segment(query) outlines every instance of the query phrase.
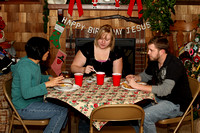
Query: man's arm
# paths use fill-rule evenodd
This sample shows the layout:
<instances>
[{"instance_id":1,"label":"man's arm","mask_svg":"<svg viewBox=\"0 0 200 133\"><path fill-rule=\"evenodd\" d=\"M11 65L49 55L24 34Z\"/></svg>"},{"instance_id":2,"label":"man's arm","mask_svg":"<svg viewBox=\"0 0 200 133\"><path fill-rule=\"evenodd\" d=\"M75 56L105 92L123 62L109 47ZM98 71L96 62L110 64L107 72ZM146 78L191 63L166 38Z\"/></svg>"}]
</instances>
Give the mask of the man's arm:
<instances>
[{"instance_id":1,"label":"man's arm","mask_svg":"<svg viewBox=\"0 0 200 133\"><path fill-rule=\"evenodd\" d=\"M141 78L142 83L143 82L147 82L152 79L152 76L145 73L145 71L141 72L139 75Z\"/></svg>"},{"instance_id":2,"label":"man's arm","mask_svg":"<svg viewBox=\"0 0 200 133\"><path fill-rule=\"evenodd\" d=\"M166 96L171 93L172 90L175 84L175 81L170 79L165 79L161 85L153 85L152 87L152 91L153 93L158 95L159 96Z\"/></svg>"}]
</instances>

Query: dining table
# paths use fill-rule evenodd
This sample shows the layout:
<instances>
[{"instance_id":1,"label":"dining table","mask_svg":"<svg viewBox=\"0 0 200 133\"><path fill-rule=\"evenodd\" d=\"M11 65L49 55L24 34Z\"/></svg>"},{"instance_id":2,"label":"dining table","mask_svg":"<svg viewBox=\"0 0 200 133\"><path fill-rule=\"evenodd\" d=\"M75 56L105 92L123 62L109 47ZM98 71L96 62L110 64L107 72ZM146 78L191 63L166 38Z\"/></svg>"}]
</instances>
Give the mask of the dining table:
<instances>
[{"instance_id":1,"label":"dining table","mask_svg":"<svg viewBox=\"0 0 200 133\"><path fill-rule=\"evenodd\" d=\"M123 87L122 84L119 86L113 86L113 84L112 77L106 77L103 85L97 85L97 84L96 80L91 80L91 77L84 77L83 79L82 86L78 89L71 91L64 91L59 89L51 88L47 88L48 92L48 94L44 97L47 98L52 98L60 100L68 104L80 112L87 117L90 118L91 112L96 108L99 106L107 104L135 104L145 99L149 99L155 101L155 96L153 93L149 92L141 91L133 89L134 90L130 90ZM93 125L99 130L108 122L94 122ZM68 78L73 84L75 83L75 79L73 78ZM120 82L122 83L126 80L122 78Z\"/></svg>"}]
</instances>

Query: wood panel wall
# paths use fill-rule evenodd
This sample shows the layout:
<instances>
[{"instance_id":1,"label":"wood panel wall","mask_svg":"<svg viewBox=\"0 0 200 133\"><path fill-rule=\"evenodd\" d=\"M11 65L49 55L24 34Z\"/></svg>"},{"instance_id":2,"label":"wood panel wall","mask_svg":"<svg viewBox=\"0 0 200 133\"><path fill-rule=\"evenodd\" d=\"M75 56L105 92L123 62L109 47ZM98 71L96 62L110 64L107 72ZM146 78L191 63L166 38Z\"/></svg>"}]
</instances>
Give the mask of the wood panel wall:
<instances>
[{"instance_id":1,"label":"wood panel wall","mask_svg":"<svg viewBox=\"0 0 200 133\"><path fill-rule=\"evenodd\" d=\"M24 46L28 39L29 39L34 36L44 37L45 38L47 37L45 33L43 31L43 5L41 4L0 4L0 17L1 15L6 24L6 26L4 30L6 39L10 41L15 41L14 45L13 45L17 52L17 57L22 57L26 55L24 50Z\"/></svg>"},{"instance_id":2,"label":"wood panel wall","mask_svg":"<svg viewBox=\"0 0 200 133\"><path fill-rule=\"evenodd\" d=\"M176 4L175 9L176 14L172 16L173 20L185 20L187 22L192 22L193 20L197 20L199 19L198 15L200 15L200 5L177 5Z\"/></svg>"},{"instance_id":3,"label":"wood panel wall","mask_svg":"<svg viewBox=\"0 0 200 133\"><path fill-rule=\"evenodd\" d=\"M174 21L177 20L185 20L187 22L191 22L195 20L197 20L200 18L198 17L200 14L200 5L177 5L176 4L175 9L176 14L174 16L172 13L172 18ZM152 36L152 35L151 31L147 31L146 34L146 42L150 41L149 40Z\"/></svg>"},{"instance_id":4,"label":"wood panel wall","mask_svg":"<svg viewBox=\"0 0 200 133\"><path fill-rule=\"evenodd\" d=\"M53 10L50 12L50 16L49 29L47 34L43 33L43 19L42 21L43 15L42 16L43 9L43 5L42 3L40 4L0 4L0 17L1 15L4 21L5 21L6 25L5 29L4 29L7 41L8 40L15 41L14 46L17 52L17 56L22 58L25 54L24 48L24 44L28 41L27 40L33 36L38 36L43 37L48 39L50 36L57 20L57 10ZM190 22L193 20L197 20L200 13L200 5L178 5L175 7L176 13L176 15L172 15L173 20L185 20L186 22ZM80 18L78 17L78 13L74 10L73 14L74 20L77 19L92 17L100 16L104 16L118 14L128 17L126 13L128 11L106 11L104 10L97 12L92 11L88 10L84 10L84 15ZM123 21L125 20L112 19L114 20L104 20L106 21L98 20L91 21L85 24L89 27L89 25L97 27L106 23L113 25L114 25L118 28L121 28L134 25L134 23ZM66 32L64 31L60 39L61 46L61 50L65 52L65 50ZM51 60L50 64L54 60L57 53L57 48L56 50L52 44L51 45ZM152 36L150 29L146 29L145 32L145 42L148 42L149 40ZM137 11L133 11L133 16L137 17ZM67 11L64 11L64 16L68 16Z\"/></svg>"}]
</instances>

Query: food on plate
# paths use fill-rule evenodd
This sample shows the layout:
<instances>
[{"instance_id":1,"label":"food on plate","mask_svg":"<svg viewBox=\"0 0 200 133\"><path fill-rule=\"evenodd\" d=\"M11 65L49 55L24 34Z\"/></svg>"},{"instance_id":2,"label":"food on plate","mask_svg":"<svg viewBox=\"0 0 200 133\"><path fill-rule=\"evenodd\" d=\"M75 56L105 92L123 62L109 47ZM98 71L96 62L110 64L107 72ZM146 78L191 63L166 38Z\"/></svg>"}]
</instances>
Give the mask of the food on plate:
<instances>
[{"instance_id":1,"label":"food on plate","mask_svg":"<svg viewBox=\"0 0 200 133\"><path fill-rule=\"evenodd\" d=\"M125 82L122 83L122 84L125 88L132 89L134 89L132 87Z\"/></svg>"},{"instance_id":2,"label":"food on plate","mask_svg":"<svg viewBox=\"0 0 200 133\"><path fill-rule=\"evenodd\" d=\"M72 87L72 84L61 84L60 87L65 87L69 88Z\"/></svg>"},{"instance_id":3,"label":"food on plate","mask_svg":"<svg viewBox=\"0 0 200 133\"><path fill-rule=\"evenodd\" d=\"M59 86L64 87L65 87L65 84L62 84Z\"/></svg>"},{"instance_id":4,"label":"food on plate","mask_svg":"<svg viewBox=\"0 0 200 133\"><path fill-rule=\"evenodd\" d=\"M136 89L134 88L133 88L129 85L128 84L126 81L120 84L122 85L122 86L127 89ZM147 85L147 83L143 82L136 82L139 84L143 85Z\"/></svg>"}]
</instances>

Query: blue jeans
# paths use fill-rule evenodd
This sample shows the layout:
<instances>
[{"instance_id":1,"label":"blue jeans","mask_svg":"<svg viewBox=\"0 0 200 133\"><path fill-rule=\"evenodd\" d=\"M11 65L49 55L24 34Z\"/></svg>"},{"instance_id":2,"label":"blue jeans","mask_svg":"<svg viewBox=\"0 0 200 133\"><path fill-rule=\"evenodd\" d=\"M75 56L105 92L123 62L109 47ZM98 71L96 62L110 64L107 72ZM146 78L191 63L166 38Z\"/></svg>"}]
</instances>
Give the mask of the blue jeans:
<instances>
[{"instance_id":1,"label":"blue jeans","mask_svg":"<svg viewBox=\"0 0 200 133\"><path fill-rule=\"evenodd\" d=\"M48 125L46 127L44 131L44 133L60 133L61 128L65 126L67 121L67 117L68 109L64 107L48 102L35 102L31 104L24 109L21 109L17 110L22 119L38 120L41 119L50 119L50 121Z\"/></svg>"},{"instance_id":2,"label":"blue jeans","mask_svg":"<svg viewBox=\"0 0 200 133\"><path fill-rule=\"evenodd\" d=\"M145 115L144 124L144 133L156 133L156 128L155 124L157 121L169 118L173 118L179 116L180 116L184 113L180 111L180 106L179 104L175 104L169 101L165 100L161 100L157 98L156 97L157 103L158 104L151 105L153 104L149 105L146 105L148 106L144 108Z\"/></svg>"}]
</instances>

